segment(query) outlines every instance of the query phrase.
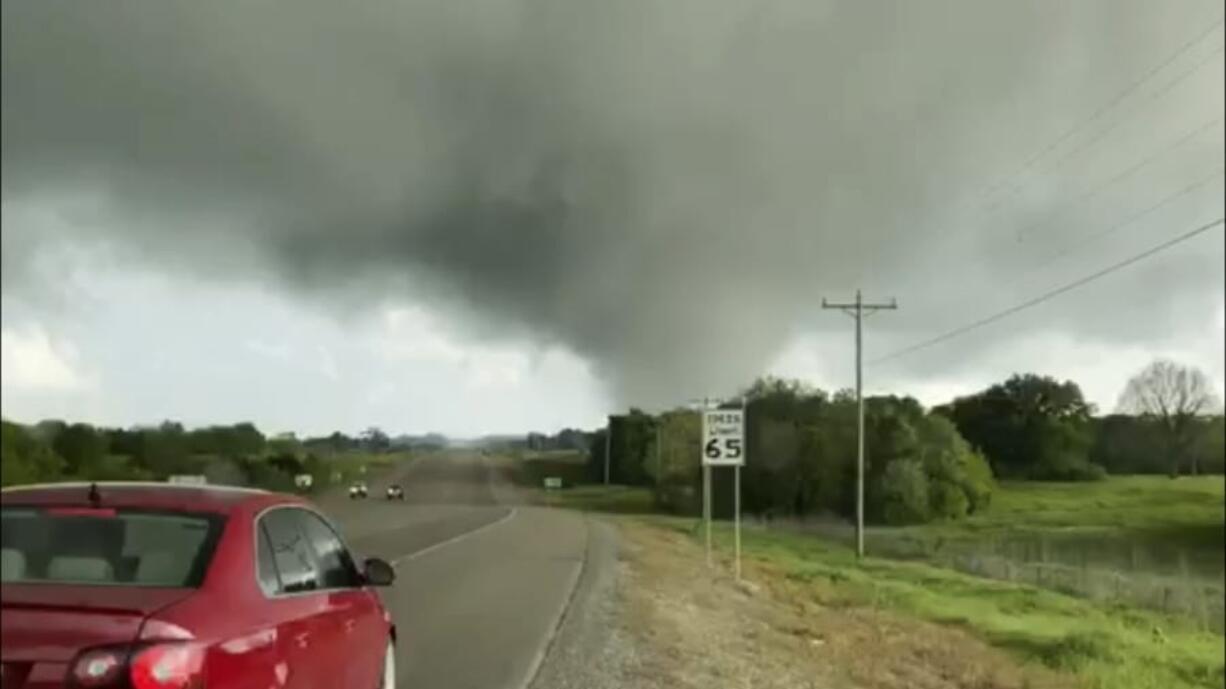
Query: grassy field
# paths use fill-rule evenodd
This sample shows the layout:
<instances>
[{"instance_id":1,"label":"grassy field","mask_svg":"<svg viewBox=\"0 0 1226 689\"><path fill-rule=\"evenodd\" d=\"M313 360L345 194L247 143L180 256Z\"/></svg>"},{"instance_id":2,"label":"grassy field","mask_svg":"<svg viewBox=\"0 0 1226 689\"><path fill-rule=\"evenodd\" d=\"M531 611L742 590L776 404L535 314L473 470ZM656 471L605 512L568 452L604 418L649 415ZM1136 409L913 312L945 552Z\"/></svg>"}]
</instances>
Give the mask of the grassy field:
<instances>
[{"instance_id":1,"label":"grassy field","mask_svg":"<svg viewBox=\"0 0 1226 689\"><path fill-rule=\"evenodd\" d=\"M1093 688L1145 689L1222 688L1224 668L1223 636L1198 629L1190 620L1064 594L1027 584L990 580L923 563L871 558L859 564L847 547L798 534L755 528L744 531L744 556L755 564L777 595L807 597L824 606L868 606L900 612L938 623L956 625L1023 660L1071 675ZM647 517L658 525L701 536L694 519ZM730 529L723 523L716 529L718 551L726 555L731 549Z\"/></svg>"},{"instance_id":2,"label":"grassy field","mask_svg":"<svg viewBox=\"0 0 1226 689\"><path fill-rule=\"evenodd\" d=\"M645 489L621 486L580 486L558 491L541 491L540 500L544 505L586 511L616 514L648 514L654 512L654 502L650 492Z\"/></svg>"},{"instance_id":3,"label":"grassy field","mask_svg":"<svg viewBox=\"0 0 1226 689\"><path fill-rule=\"evenodd\" d=\"M1223 687L1226 668L1220 599L1205 598L1220 593L1226 492L1221 478L1122 477L1089 484L1008 483L1002 486L989 510L966 521L895 529L872 529L869 535L869 553L878 555L858 564L841 538L816 538L802 530L747 526L743 547L752 572L777 595L805 598L825 606L869 606L964 629L1024 661L1068 676L1086 687L1136 689ZM648 525L702 537L697 519L653 515L650 491L640 488L590 486L539 494L552 505L634 515ZM1119 586L1154 585L1167 596L1199 591L1195 600L1202 614L1213 614L1213 622L1168 604L1169 614ZM1005 562L1006 577L987 570L967 574L965 566L951 567L945 556L972 558L982 570L995 557ZM728 524L716 525L717 548L725 559L732 546ZM1028 579L1026 557L1037 558L1037 580ZM1101 581L1112 582L1101 595L1084 595L1099 588ZM1059 576L1062 570L1071 571L1071 586ZM1171 580L1158 571L1184 571ZM910 547L914 559L900 559Z\"/></svg>"},{"instance_id":4,"label":"grassy field","mask_svg":"<svg viewBox=\"0 0 1226 689\"><path fill-rule=\"evenodd\" d=\"M1056 483L1014 482L1002 484L988 510L964 520L898 528L870 527L865 535L868 552L898 559L920 560L991 578L1018 581L1101 600L1123 602L1191 617L1207 628L1222 631L1226 624L1226 595L1221 580L1226 571L1226 487L1221 476L1172 479L1164 477L1115 477L1096 483ZM778 521L773 525L850 545L854 533L847 523L816 520L801 522Z\"/></svg>"},{"instance_id":5,"label":"grassy field","mask_svg":"<svg viewBox=\"0 0 1226 689\"><path fill-rule=\"evenodd\" d=\"M1074 531L1168 540L1191 547L1209 546L1221 549L1223 545L1223 521L1226 517L1226 480L1221 476L1184 477L1177 479L1154 476L1122 476L1099 482L1077 483L1006 482L1001 485L988 510L963 521L925 528L936 533L1017 532L1065 532Z\"/></svg>"}]
</instances>

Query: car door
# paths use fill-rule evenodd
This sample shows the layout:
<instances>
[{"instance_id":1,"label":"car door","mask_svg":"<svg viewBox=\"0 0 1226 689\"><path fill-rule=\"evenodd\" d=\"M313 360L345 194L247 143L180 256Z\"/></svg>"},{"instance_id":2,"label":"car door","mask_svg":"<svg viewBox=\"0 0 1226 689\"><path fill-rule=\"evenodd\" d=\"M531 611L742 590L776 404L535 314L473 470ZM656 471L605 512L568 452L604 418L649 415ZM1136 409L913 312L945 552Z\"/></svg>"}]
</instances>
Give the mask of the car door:
<instances>
[{"instance_id":1,"label":"car door","mask_svg":"<svg viewBox=\"0 0 1226 689\"><path fill-rule=\"evenodd\" d=\"M277 573L275 593L265 590L277 625L277 643L280 659L273 672L283 689L335 689L335 663L332 656L336 633L330 616L327 591L321 590L319 565L303 528L302 509L295 507L278 507L264 513L257 522L268 542L272 564ZM261 577L264 587L269 585L268 577Z\"/></svg>"},{"instance_id":2,"label":"car door","mask_svg":"<svg viewBox=\"0 0 1226 689\"><path fill-rule=\"evenodd\" d=\"M318 563L320 589L325 590L329 632L328 636L335 644L330 651L336 660L338 686L375 689L379 683L386 643L386 626L376 594L366 587L350 553L331 524L320 515L303 509L299 514L301 525Z\"/></svg>"}]
</instances>

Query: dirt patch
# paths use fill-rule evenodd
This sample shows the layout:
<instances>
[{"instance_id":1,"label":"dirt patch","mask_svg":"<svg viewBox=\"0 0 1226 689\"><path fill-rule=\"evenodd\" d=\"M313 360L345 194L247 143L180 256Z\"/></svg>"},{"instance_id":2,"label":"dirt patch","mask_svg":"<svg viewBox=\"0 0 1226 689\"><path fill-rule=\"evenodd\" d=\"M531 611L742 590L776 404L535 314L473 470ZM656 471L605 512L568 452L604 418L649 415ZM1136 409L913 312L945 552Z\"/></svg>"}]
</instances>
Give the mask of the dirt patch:
<instances>
[{"instance_id":1,"label":"dirt patch","mask_svg":"<svg viewBox=\"0 0 1226 689\"><path fill-rule=\"evenodd\" d=\"M1037 668L1023 667L1003 652L959 629L923 622L869 607L826 607L813 584L793 581L766 563L746 561L744 583L736 583L725 566L707 569L701 547L684 535L628 518L618 521L621 537L618 585L623 614L618 623L632 637L639 652L634 687L644 689L736 688L791 689L1033 689L1075 686Z\"/></svg>"}]
</instances>

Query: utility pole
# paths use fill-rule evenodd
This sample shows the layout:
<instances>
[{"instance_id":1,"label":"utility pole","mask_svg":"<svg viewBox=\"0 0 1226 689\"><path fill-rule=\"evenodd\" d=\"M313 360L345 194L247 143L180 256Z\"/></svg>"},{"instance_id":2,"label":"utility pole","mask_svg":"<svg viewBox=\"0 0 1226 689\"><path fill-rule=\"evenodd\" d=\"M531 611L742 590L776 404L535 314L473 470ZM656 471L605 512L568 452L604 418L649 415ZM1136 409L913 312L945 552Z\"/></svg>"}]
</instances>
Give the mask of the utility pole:
<instances>
[{"instance_id":1,"label":"utility pole","mask_svg":"<svg viewBox=\"0 0 1226 689\"><path fill-rule=\"evenodd\" d=\"M609 486L610 478L610 458L611 446L612 424L613 415L609 415L607 423L604 458L604 484Z\"/></svg>"},{"instance_id":2,"label":"utility pole","mask_svg":"<svg viewBox=\"0 0 1226 689\"><path fill-rule=\"evenodd\" d=\"M856 363L857 433L856 523L855 528L857 559L864 558L864 463L865 448L864 431L864 409L862 377L863 348L862 323L865 314L870 315L881 310L897 310L897 302L893 299L888 303L863 303L861 291L857 289L855 303L830 303L823 299L822 304L823 309L840 309L855 319Z\"/></svg>"},{"instance_id":3,"label":"utility pole","mask_svg":"<svg viewBox=\"0 0 1226 689\"><path fill-rule=\"evenodd\" d=\"M739 583L742 575L741 556L742 547L741 530L741 465L734 465L734 534L735 543L734 547L735 577ZM747 425L747 399L743 396L740 401L742 423ZM747 447L743 447L741 452L747 454Z\"/></svg>"},{"instance_id":4,"label":"utility pole","mask_svg":"<svg viewBox=\"0 0 1226 689\"><path fill-rule=\"evenodd\" d=\"M705 551L707 568L711 568L713 564L712 531L713 505L711 492L713 487L711 469L704 459L702 463L703 493L703 511L705 526ZM710 405L710 400L704 396L701 414L705 414ZM702 452L701 443L698 451Z\"/></svg>"},{"instance_id":5,"label":"utility pole","mask_svg":"<svg viewBox=\"0 0 1226 689\"><path fill-rule=\"evenodd\" d=\"M656 420L655 429L655 463L656 467L655 474L655 482L658 488L661 482L661 469L662 471L661 454L662 426L662 414L661 418Z\"/></svg>"}]
</instances>

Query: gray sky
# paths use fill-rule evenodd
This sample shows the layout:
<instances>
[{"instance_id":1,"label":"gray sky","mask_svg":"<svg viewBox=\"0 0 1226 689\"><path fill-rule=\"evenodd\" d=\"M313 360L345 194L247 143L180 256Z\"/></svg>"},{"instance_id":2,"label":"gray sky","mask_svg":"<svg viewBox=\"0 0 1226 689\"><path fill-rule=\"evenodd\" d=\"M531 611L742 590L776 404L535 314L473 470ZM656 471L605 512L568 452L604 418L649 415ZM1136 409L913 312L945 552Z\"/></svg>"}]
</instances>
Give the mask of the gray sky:
<instances>
[{"instance_id":1,"label":"gray sky","mask_svg":"<svg viewBox=\"0 0 1226 689\"><path fill-rule=\"evenodd\" d=\"M1223 10L1217 0L830 2L492 0L364 3L14 0L3 4L2 412L20 421L52 416L122 424L177 418L192 424L250 419L268 430L390 429L468 434L597 425L606 411L632 404L654 409L732 390L767 371L833 388L852 383L851 321L820 307L821 298L897 297L902 308L868 321L868 358L888 354L1086 275L1223 215ZM869 368L870 387L939 402L1023 370L1073 378L1102 408L1111 408L1128 375L1158 355L1205 367L1222 390L1224 257L1221 227L1145 261L984 329Z\"/></svg>"}]
</instances>

